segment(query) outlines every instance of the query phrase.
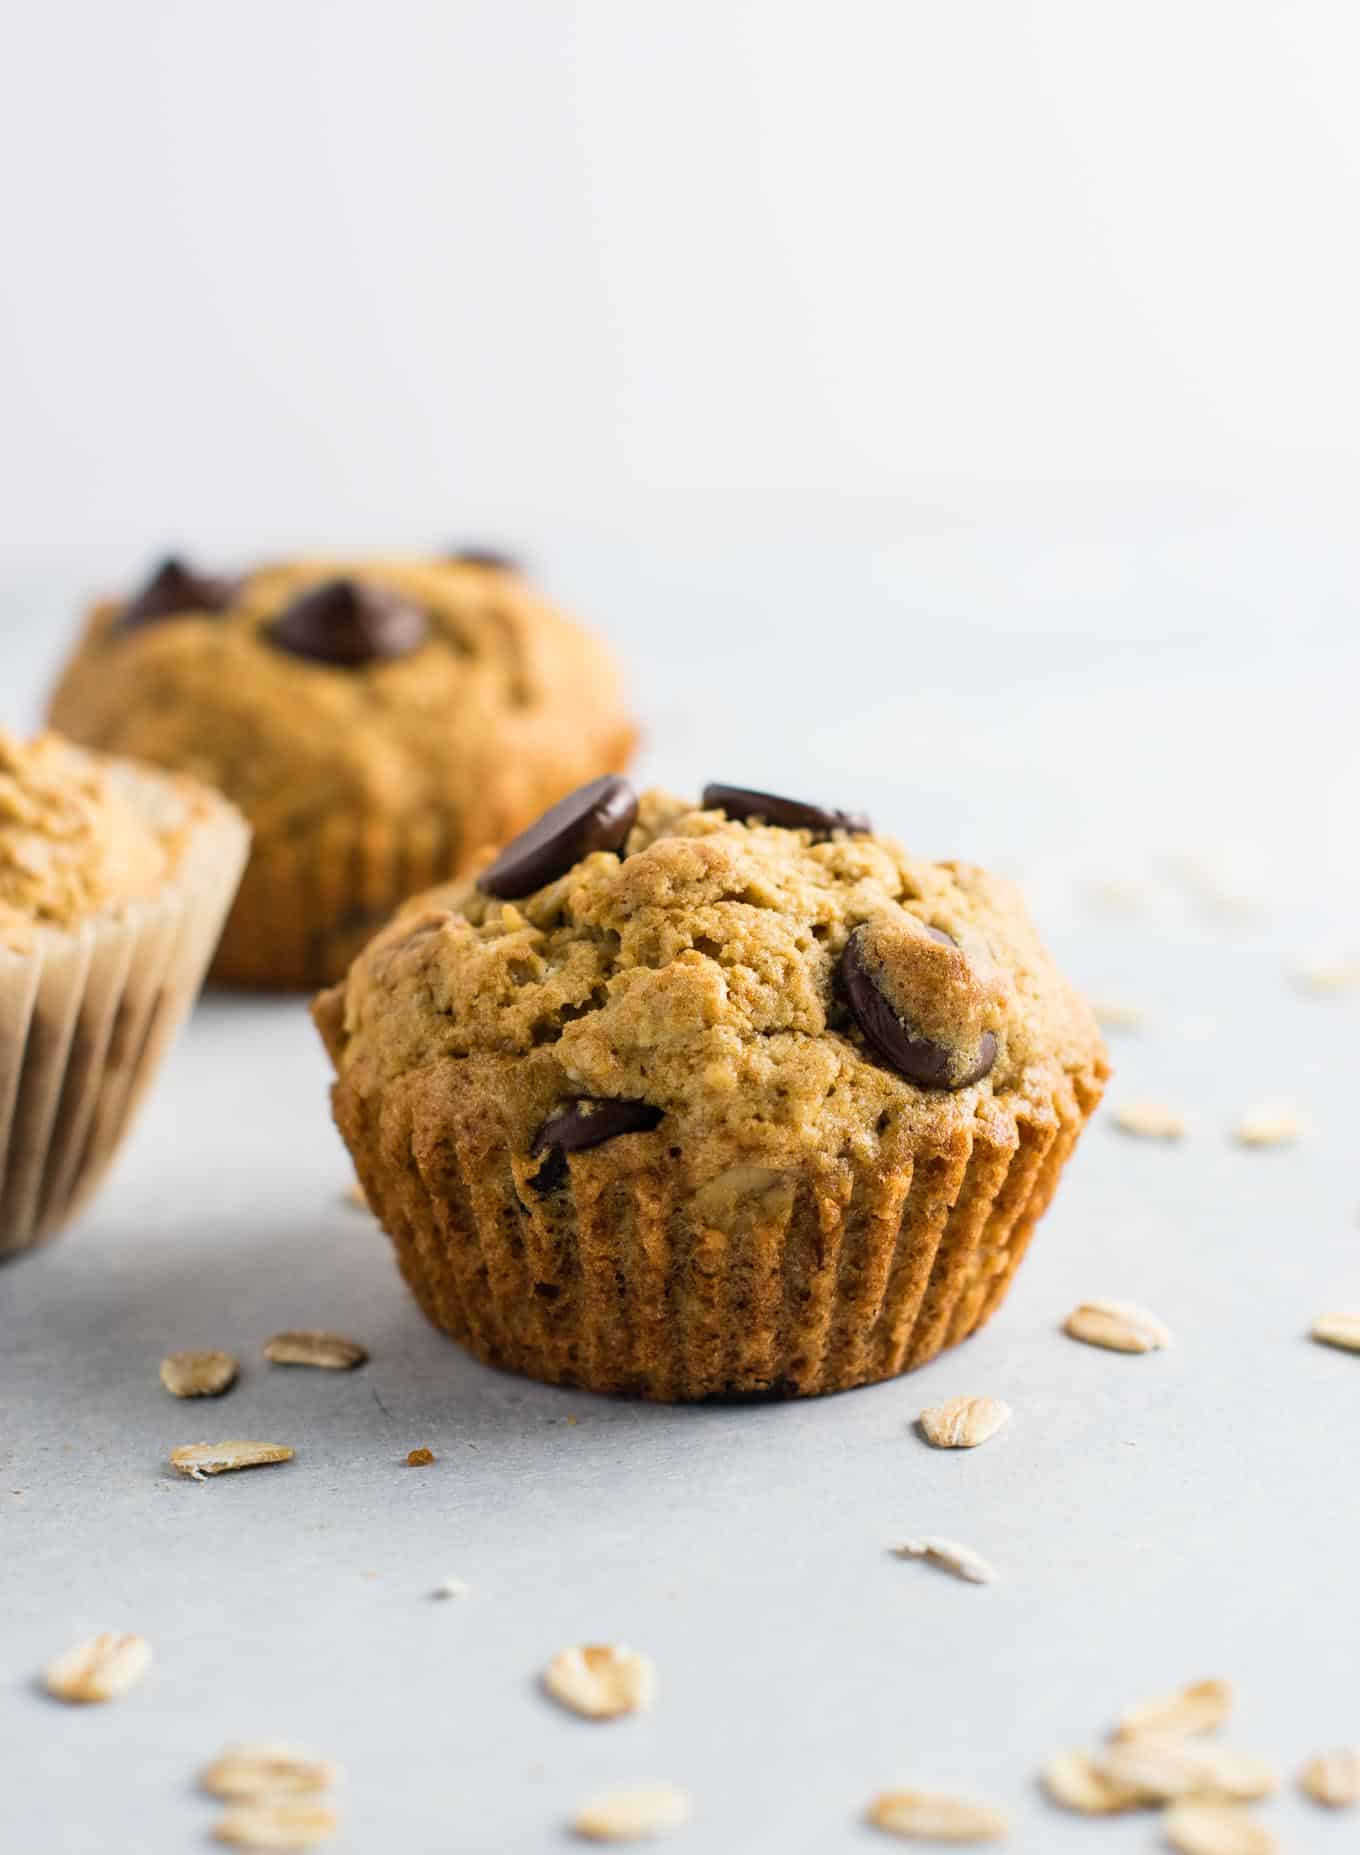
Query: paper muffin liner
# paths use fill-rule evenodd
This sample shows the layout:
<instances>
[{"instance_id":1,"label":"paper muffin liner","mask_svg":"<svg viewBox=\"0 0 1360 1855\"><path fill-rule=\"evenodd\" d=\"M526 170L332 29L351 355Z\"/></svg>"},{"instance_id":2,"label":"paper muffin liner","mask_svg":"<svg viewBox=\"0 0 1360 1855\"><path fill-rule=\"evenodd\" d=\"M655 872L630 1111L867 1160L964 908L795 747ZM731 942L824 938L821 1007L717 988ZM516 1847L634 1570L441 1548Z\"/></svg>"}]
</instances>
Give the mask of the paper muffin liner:
<instances>
[{"instance_id":1,"label":"paper muffin liner","mask_svg":"<svg viewBox=\"0 0 1360 1855\"><path fill-rule=\"evenodd\" d=\"M815 1395L882 1380L918 1367L978 1329L998 1307L1087 1118L1100 1100L1104 1075L1095 1069L1067 1079L1049 1101L981 1101L974 1123L898 1170L844 1160L794 1173L741 1165L696 1191L658 1133L625 1135L567 1159L567 1182L541 1198L529 1181L536 1164L514 1152L472 1078L434 1110L391 1096L378 1114L342 1080L335 1089L336 1116L372 1206L394 1244L402 1273L428 1317L484 1361L550 1382L665 1401Z\"/></svg>"},{"instance_id":2,"label":"paper muffin liner","mask_svg":"<svg viewBox=\"0 0 1360 1855\"><path fill-rule=\"evenodd\" d=\"M458 873L462 850L449 820L433 813L407 822L335 814L307 837L257 841L211 967L213 979L230 985L308 991L341 979L355 956L406 898L451 879Z\"/></svg>"},{"instance_id":3,"label":"paper muffin liner","mask_svg":"<svg viewBox=\"0 0 1360 1855\"><path fill-rule=\"evenodd\" d=\"M158 897L90 917L72 932L38 929L33 947L20 951L0 950L0 1261L49 1239L68 1221L100 1182L169 1043L198 994L244 864L250 834L232 807L201 792L174 877ZM155 817L169 802L184 805L182 786L119 766L125 789Z\"/></svg>"}]
</instances>

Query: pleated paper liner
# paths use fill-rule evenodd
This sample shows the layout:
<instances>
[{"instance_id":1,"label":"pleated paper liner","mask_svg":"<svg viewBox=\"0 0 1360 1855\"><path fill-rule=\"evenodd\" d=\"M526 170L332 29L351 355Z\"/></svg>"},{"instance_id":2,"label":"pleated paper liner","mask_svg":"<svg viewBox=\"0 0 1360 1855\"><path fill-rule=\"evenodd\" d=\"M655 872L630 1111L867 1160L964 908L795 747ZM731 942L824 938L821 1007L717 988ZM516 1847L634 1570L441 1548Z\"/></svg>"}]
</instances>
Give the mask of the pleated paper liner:
<instances>
[{"instance_id":1,"label":"pleated paper liner","mask_svg":"<svg viewBox=\"0 0 1360 1855\"><path fill-rule=\"evenodd\" d=\"M285 990L315 989L341 979L355 956L403 902L416 893L449 880L457 873L461 848L452 817L431 812L402 822L337 814L326 819L314 835L256 844L212 965L212 977L225 984Z\"/></svg>"},{"instance_id":2,"label":"pleated paper liner","mask_svg":"<svg viewBox=\"0 0 1360 1855\"><path fill-rule=\"evenodd\" d=\"M0 951L0 1260L48 1240L67 1222L101 1180L165 1051L197 996L245 859L249 832L225 802L197 793L178 867L162 896L91 917L73 931L39 930L34 948L23 952ZM119 769L126 790L154 816L186 803L182 785Z\"/></svg>"},{"instance_id":3,"label":"pleated paper liner","mask_svg":"<svg viewBox=\"0 0 1360 1855\"><path fill-rule=\"evenodd\" d=\"M1084 1124L1101 1097L1103 1072L1065 1079L1049 1102L980 1100L974 1122L899 1169L838 1160L793 1174L740 1166L693 1193L658 1134L626 1135L569 1158L567 1184L541 1198L468 1072L454 1098L392 1092L377 1114L342 1080L335 1092L336 1113L371 1203L394 1243L403 1274L428 1317L486 1362L545 1381L666 1401L815 1395L882 1380L916 1367L972 1334L998 1307Z\"/></svg>"}]
</instances>

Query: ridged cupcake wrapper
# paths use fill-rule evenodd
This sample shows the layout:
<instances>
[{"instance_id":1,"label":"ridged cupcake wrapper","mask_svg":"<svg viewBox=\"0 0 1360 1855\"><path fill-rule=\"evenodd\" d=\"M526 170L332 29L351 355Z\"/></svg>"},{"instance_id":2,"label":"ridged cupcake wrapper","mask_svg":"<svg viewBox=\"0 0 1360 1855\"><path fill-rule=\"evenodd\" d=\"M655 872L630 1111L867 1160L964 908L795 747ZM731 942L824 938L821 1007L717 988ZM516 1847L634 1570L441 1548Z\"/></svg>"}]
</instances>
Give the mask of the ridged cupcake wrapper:
<instances>
[{"instance_id":1,"label":"ridged cupcake wrapper","mask_svg":"<svg viewBox=\"0 0 1360 1855\"><path fill-rule=\"evenodd\" d=\"M335 1108L371 1202L394 1243L403 1274L429 1317L486 1361L547 1381L668 1401L821 1394L881 1380L921 1365L981 1327L999 1305L1085 1121L1100 1099L1100 1076L1071 1079L1049 1103L981 1104L974 1126L900 1170L841 1161L801 1174L752 1174L755 1185L720 1222L705 1218L654 1135L630 1135L569 1158L567 1183L541 1199L530 1182L531 1164L517 1156L471 1085L424 1109L389 1094L379 1118L342 1081Z\"/></svg>"},{"instance_id":2,"label":"ridged cupcake wrapper","mask_svg":"<svg viewBox=\"0 0 1360 1855\"><path fill-rule=\"evenodd\" d=\"M172 1036L194 1003L244 863L249 834L237 816L215 802L203 821L192 827L176 879L160 898L88 920L73 932L42 931L34 950L0 953L0 1261L55 1236L99 1183Z\"/></svg>"},{"instance_id":3,"label":"ridged cupcake wrapper","mask_svg":"<svg viewBox=\"0 0 1360 1855\"><path fill-rule=\"evenodd\" d=\"M213 978L228 984L277 989L315 989L343 977L349 963L399 906L412 895L451 879L456 873L461 848L447 818L432 816L402 822L337 814L327 819L318 833L296 841L285 839L257 844L226 925L212 967Z\"/></svg>"}]
</instances>

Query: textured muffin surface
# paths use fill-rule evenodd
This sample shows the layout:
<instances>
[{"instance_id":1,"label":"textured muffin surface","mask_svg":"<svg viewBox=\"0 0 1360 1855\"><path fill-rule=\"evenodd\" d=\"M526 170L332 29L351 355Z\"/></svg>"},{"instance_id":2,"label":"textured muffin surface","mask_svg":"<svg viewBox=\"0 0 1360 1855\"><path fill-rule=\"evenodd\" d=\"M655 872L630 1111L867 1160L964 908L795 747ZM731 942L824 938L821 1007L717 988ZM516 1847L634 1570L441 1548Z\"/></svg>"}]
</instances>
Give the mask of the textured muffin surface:
<instances>
[{"instance_id":1,"label":"textured muffin surface","mask_svg":"<svg viewBox=\"0 0 1360 1855\"><path fill-rule=\"evenodd\" d=\"M156 819L134 801L122 769L114 762L102 761L49 732L25 742L0 729L0 945L19 951L31 944L35 927L68 929L95 912L153 896L175 866L184 820Z\"/></svg>"},{"instance_id":2,"label":"textured muffin surface","mask_svg":"<svg viewBox=\"0 0 1360 1855\"><path fill-rule=\"evenodd\" d=\"M417 898L358 964L347 987L344 1074L372 1088L436 1062L482 1056L501 1061L510 1109L522 1110L521 1136L560 1100L580 1095L644 1099L662 1110L696 1174L749 1151L818 1157L893 1144L895 1125L944 1131L974 1119L980 1100L1030 1094L1045 1100L1065 1073L1091 1067L1101 1046L1086 1006L1056 973L1011 886L972 867L914 861L889 841L863 834L810 843L808 833L734 822L653 793L645 797L624 858L601 852L521 902L496 902L469 883ZM916 1087L868 1050L836 986L836 964L851 931L866 924L885 950L881 972L923 1031L942 1040L993 1031L999 1044L994 1068L975 1089L959 1093ZM924 933L928 926L950 935L950 947Z\"/></svg>"},{"instance_id":3,"label":"textured muffin surface","mask_svg":"<svg viewBox=\"0 0 1360 1855\"><path fill-rule=\"evenodd\" d=\"M1105 1056L1088 1009L1052 966L1011 887L967 865L921 862L880 836L840 833L819 843L811 833L737 821L649 793L622 855L601 851L519 902L493 900L468 884L419 898L378 938L317 1013L338 1070L336 1114L408 1274L429 1311L482 1352L541 1375L664 1396L837 1387L914 1364L990 1312L1103 1081ZM848 940L860 934L875 981L898 1013L967 1071L985 1037L996 1045L988 1073L969 1086L922 1088L887 1064L860 1032L839 973ZM544 1131L576 1103L647 1103L657 1123L578 1151L544 1172ZM933 1268L948 1261L950 1308L928 1309Z\"/></svg>"},{"instance_id":4,"label":"textured muffin surface","mask_svg":"<svg viewBox=\"0 0 1360 1855\"><path fill-rule=\"evenodd\" d=\"M225 587L219 609L179 611L130 624L118 603L98 606L53 698L52 720L77 740L196 775L234 800L252 823L256 849L217 964L219 975L255 983L310 984L332 979L403 897L462 868L479 849L514 832L555 797L592 774L624 764L634 742L612 660L605 648L538 597L517 574L460 562L314 560L266 568ZM414 635L389 625L389 650L358 661L312 655L287 617L308 594L344 579L414 608L423 618Z\"/></svg>"}]
</instances>

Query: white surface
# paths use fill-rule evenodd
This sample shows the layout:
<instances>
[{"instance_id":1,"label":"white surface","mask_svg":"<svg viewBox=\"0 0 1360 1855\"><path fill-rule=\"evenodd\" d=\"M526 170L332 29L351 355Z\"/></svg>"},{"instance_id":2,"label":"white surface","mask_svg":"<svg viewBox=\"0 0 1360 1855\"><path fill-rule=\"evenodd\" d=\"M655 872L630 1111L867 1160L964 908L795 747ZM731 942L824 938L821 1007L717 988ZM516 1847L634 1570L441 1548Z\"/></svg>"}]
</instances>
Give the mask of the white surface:
<instances>
[{"instance_id":1,"label":"white surface","mask_svg":"<svg viewBox=\"0 0 1360 1855\"><path fill-rule=\"evenodd\" d=\"M1076 0L839 0L698 0L667 6L607 0L241 0L226 9L172 0L49 0L25 10L0 62L0 184L5 190L5 260L0 277L0 551L12 555L105 542L129 562L168 543L260 549L358 532L376 544L562 518L628 533L749 527L790 502L820 528L847 520L847 506L1010 509L1037 485L1108 506L1142 484L1300 492L1354 506L1360 429L1360 272L1354 239L1360 131L1354 96L1360 14L1339 0L1154 0L1127 7Z\"/></svg>"},{"instance_id":2,"label":"white surface","mask_svg":"<svg viewBox=\"0 0 1360 1855\"><path fill-rule=\"evenodd\" d=\"M1357 953L1354 554L1349 540L1249 519L1052 539L925 533L896 548L635 552L563 547L552 563L562 590L632 646L654 770L679 785L725 776L860 804L917 847L992 859L1027 874L1056 947L1077 978L1147 1004L1149 1030L1117 1042L1114 1098L1152 1092L1185 1104L1195 1131L1171 1150L1092 1127L1003 1312L980 1338L909 1379L828 1401L771 1408L659 1410L552 1391L483 1370L422 1322L368 1219L341 1202L347 1163L325 1117L325 1062L301 1004L210 999L175 1052L115 1175L90 1213L45 1254L0 1272L0 1719L7 1848L174 1855L205 1840L214 1815L191 1775L227 1739L279 1734L315 1744L349 1768L346 1850L531 1855L567 1846L563 1820L597 1785L655 1774L693 1789L699 1817L671 1846L722 1855L831 1855L880 1845L857 1819L872 1793L899 1780L955 1785L1013 1809L1019 1855L1157 1846L1150 1820L1093 1825L1048 1809L1033 1776L1054 1749L1094 1741L1121 1705L1186 1679L1221 1673L1244 1693L1230 1736L1294 1769L1309 1752L1360 1736L1355 1689L1359 1362L1303 1339L1314 1313L1360 1303L1354 1139L1358 1003L1311 1003L1286 988L1284 968L1306 952ZM621 1638L656 1657L662 1696L651 1718L593 1727L562 1714L534 1691L535 1672L560 1645ZM32 1686L50 1655L103 1628L144 1631L158 1659L142 1690L106 1709L62 1710ZM1174 1328L1174 1351L1131 1360L1077 1346L1056 1330L1072 1303L1094 1293L1144 1300ZM1003 1435L972 1455L931 1453L909 1427L923 1404L971 1390L1006 1397L1017 1414ZM164 1468L174 1444L234 1433L293 1443L296 1462L197 1487ZM1239 921L1200 912L1167 872L1171 850L1219 851L1263 889L1263 912ZM273 1330L315 1323L358 1335L374 1357L352 1377L267 1369L258 1349ZM231 1347L247 1362L242 1385L221 1404L172 1403L155 1378L163 1351L197 1345ZM1225 1138L1236 1112L1281 1093L1309 1112L1317 1132L1295 1150L1246 1154ZM996 1562L1001 1581L981 1590L888 1555L890 1541L912 1531L959 1537ZM1342 1851L1356 1830L1286 1795L1268 1810L1292 1850ZM45 649L15 625L6 652L5 713L27 711ZM1089 879L1132 874L1150 885L1142 914L1101 915L1083 893ZM7 612L58 612L67 590L56 572L5 593ZM474 1587L457 1603L428 1595L450 1573ZM417 1444L436 1450L432 1469L402 1465Z\"/></svg>"}]
</instances>

